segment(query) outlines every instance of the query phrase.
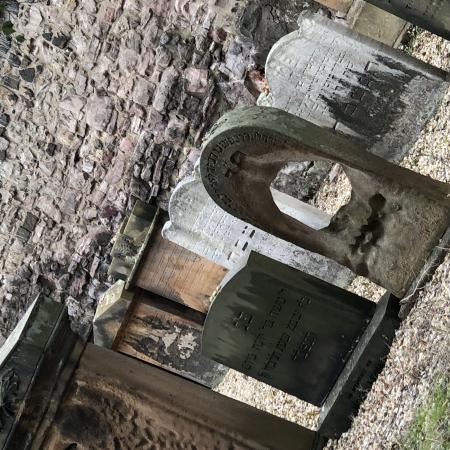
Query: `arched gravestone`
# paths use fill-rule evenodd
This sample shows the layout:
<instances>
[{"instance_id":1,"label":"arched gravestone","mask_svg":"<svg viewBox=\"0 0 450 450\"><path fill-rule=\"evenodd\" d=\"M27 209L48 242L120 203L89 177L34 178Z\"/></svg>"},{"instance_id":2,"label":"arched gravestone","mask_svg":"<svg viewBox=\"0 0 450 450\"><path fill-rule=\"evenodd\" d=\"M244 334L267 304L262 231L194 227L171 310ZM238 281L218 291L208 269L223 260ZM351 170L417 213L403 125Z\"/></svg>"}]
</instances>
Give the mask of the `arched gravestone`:
<instances>
[{"instance_id":1,"label":"arched gravestone","mask_svg":"<svg viewBox=\"0 0 450 450\"><path fill-rule=\"evenodd\" d=\"M449 225L450 186L390 163L366 151L362 145L329 129L322 128L283 111L272 108L249 107L233 111L223 116L213 128L205 141L200 164L201 175L206 189L215 202L229 213L265 231L309 250L331 258L389 290L400 298L420 271L424 262ZM270 191L271 182L286 163L306 160L327 160L341 164L352 186L351 200L338 211L327 228L315 230L281 212L273 200Z\"/></svg>"},{"instance_id":2,"label":"arched gravestone","mask_svg":"<svg viewBox=\"0 0 450 450\"><path fill-rule=\"evenodd\" d=\"M341 287L347 286L354 277L350 270L330 259L303 249L295 245L267 233L231 215L215 204L204 187L197 167L193 176L179 183L172 194L169 205L170 221L166 223L163 229L163 237L228 269L232 269L253 250L297 269L302 270L321 279ZM312 206L275 191L275 199L282 210L315 229L323 228L329 224L330 216Z\"/></svg>"},{"instance_id":3,"label":"arched gravestone","mask_svg":"<svg viewBox=\"0 0 450 450\"><path fill-rule=\"evenodd\" d=\"M370 3L408 21L444 38L450 41L450 2L447 0L365 0Z\"/></svg>"},{"instance_id":4,"label":"arched gravestone","mask_svg":"<svg viewBox=\"0 0 450 450\"><path fill-rule=\"evenodd\" d=\"M252 252L244 265L229 274L217 290L205 323L202 339L202 353L212 359L322 408L319 434L328 437L336 437L347 429L362 400L381 370L399 322L398 315L399 301L388 293L377 305L363 298L256 253Z\"/></svg>"},{"instance_id":5,"label":"arched gravestone","mask_svg":"<svg viewBox=\"0 0 450 450\"><path fill-rule=\"evenodd\" d=\"M259 104L282 109L320 126L333 129L361 140L370 152L394 162L400 161L416 141L424 125L435 113L448 87L445 72L422 62L402 52L365 37L321 15L305 14L299 18L299 30L285 36L273 46L266 63L266 74L271 94L260 98Z\"/></svg>"}]
</instances>

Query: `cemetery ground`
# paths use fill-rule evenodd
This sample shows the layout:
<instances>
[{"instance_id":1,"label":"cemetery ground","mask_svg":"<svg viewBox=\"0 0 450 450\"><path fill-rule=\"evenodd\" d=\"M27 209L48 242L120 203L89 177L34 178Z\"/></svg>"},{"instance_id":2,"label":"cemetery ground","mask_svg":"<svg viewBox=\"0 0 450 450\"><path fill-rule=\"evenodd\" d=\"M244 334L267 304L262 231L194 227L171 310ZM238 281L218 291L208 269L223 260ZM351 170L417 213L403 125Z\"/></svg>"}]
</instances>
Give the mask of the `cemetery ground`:
<instances>
[{"instance_id":1,"label":"cemetery ground","mask_svg":"<svg viewBox=\"0 0 450 450\"><path fill-rule=\"evenodd\" d=\"M450 362L450 249L444 249L448 253L436 271L430 282L408 299L415 301L415 306L400 327L383 371L373 386L354 421L352 428L337 441L328 443L328 449L339 450L357 449L362 450L427 449L442 450L450 448L450 397L449 390ZM235 371L231 371L217 389L223 393L302 425L315 428L319 410L295 398L260 383ZM444 182L450 183L450 90L434 119L430 121L412 150L400 165ZM414 33L414 39L407 50L414 56L438 67L448 70L450 66L450 42L424 32L419 34ZM325 184L315 199L315 204L328 211L335 210L337 204L344 204L349 194L349 186L345 177L338 176ZM384 290L364 279L358 277L351 286L354 292L375 301L381 297Z\"/></svg>"}]
</instances>

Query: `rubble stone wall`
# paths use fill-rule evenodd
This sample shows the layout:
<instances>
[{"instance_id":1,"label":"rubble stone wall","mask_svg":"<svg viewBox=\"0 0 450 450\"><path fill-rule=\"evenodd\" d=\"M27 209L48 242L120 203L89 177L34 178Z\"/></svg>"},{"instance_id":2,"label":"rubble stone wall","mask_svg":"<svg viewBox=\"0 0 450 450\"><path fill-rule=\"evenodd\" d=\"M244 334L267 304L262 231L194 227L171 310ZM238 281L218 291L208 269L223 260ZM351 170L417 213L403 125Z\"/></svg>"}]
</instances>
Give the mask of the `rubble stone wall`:
<instances>
[{"instance_id":1,"label":"rubble stone wall","mask_svg":"<svg viewBox=\"0 0 450 450\"><path fill-rule=\"evenodd\" d=\"M304 6L304 1L292 0L286 2L241 0L190 1L186 0L52 0L44 3L17 3L18 14L12 18L17 33L11 38L0 38L0 335L7 336L35 295L42 291L67 304L71 315L80 326L90 323L98 298L111 282L107 276L112 236L137 198L166 206L172 189L178 181L191 171L200 151L201 140L211 124L225 111L238 105L253 104L265 84L261 64L270 45L295 26L296 15ZM263 41L261 31L264 27L268 31Z\"/></svg>"}]
</instances>

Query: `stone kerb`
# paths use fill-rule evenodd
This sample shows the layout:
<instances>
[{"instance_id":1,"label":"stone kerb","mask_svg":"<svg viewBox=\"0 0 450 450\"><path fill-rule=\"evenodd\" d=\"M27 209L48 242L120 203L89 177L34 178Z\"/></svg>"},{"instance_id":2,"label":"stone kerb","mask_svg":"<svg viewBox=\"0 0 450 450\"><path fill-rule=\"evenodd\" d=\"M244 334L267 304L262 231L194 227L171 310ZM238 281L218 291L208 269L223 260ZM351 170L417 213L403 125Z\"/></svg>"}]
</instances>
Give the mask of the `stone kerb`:
<instances>
[{"instance_id":1,"label":"stone kerb","mask_svg":"<svg viewBox=\"0 0 450 450\"><path fill-rule=\"evenodd\" d=\"M199 168L197 167L193 176L179 183L172 195L169 205L169 213L170 221L166 223L163 229L163 237L228 269L234 269L253 250L297 269L302 270L330 283L343 287L347 286L354 277L350 270L330 259L304 249L261 230L224 211L220 206L216 205L207 192L200 178ZM313 229L318 229L328 226L331 216L305 203L301 202L278 191L272 190L275 201L282 211L305 223Z\"/></svg>"},{"instance_id":2,"label":"stone kerb","mask_svg":"<svg viewBox=\"0 0 450 450\"><path fill-rule=\"evenodd\" d=\"M120 279L125 281L125 289L129 289L139 265L140 260L146 248L149 239L151 235L157 218L159 214L159 209L153 206L145 204L138 200L135 205L131 214L123 223L115 238L115 242L111 251L112 261L108 273L116 279Z\"/></svg>"}]
</instances>

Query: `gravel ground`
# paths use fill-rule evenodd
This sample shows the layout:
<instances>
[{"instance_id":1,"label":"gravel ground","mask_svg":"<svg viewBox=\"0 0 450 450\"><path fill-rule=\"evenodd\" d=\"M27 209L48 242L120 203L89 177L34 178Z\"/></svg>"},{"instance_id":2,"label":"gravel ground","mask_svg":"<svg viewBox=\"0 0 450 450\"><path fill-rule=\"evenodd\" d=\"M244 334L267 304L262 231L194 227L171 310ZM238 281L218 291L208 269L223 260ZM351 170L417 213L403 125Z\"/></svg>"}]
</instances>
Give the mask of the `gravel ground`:
<instances>
[{"instance_id":1,"label":"gravel ground","mask_svg":"<svg viewBox=\"0 0 450 450\"><path fill-rule=\"evenodd\" d=\"M418 407L429 392L433 381L439 372L450 372L450 253L437 270L431 281L418 294L418 302L400 328L391 349L385 368L373 386L354 421L352 428L337 441L328 443L328 450L390 450L399 449ZM318 409L308 404L239 373L231 370L217 390L222 393L289 420L314 429L317 423ZM441 181L450 182L450 89L439 111L434 119L430 121L410 154L401 164L406 167ZM450 68L450 43L428 33L422 33L412 47L412 54L416 57L443 69ZM330 180L319 192L315 199L315 204L332 213L349 198L350 185L342 173L337 167ZM358 276L349 289L376 302L385 290Z\"/></svg>"}]
</instances>

